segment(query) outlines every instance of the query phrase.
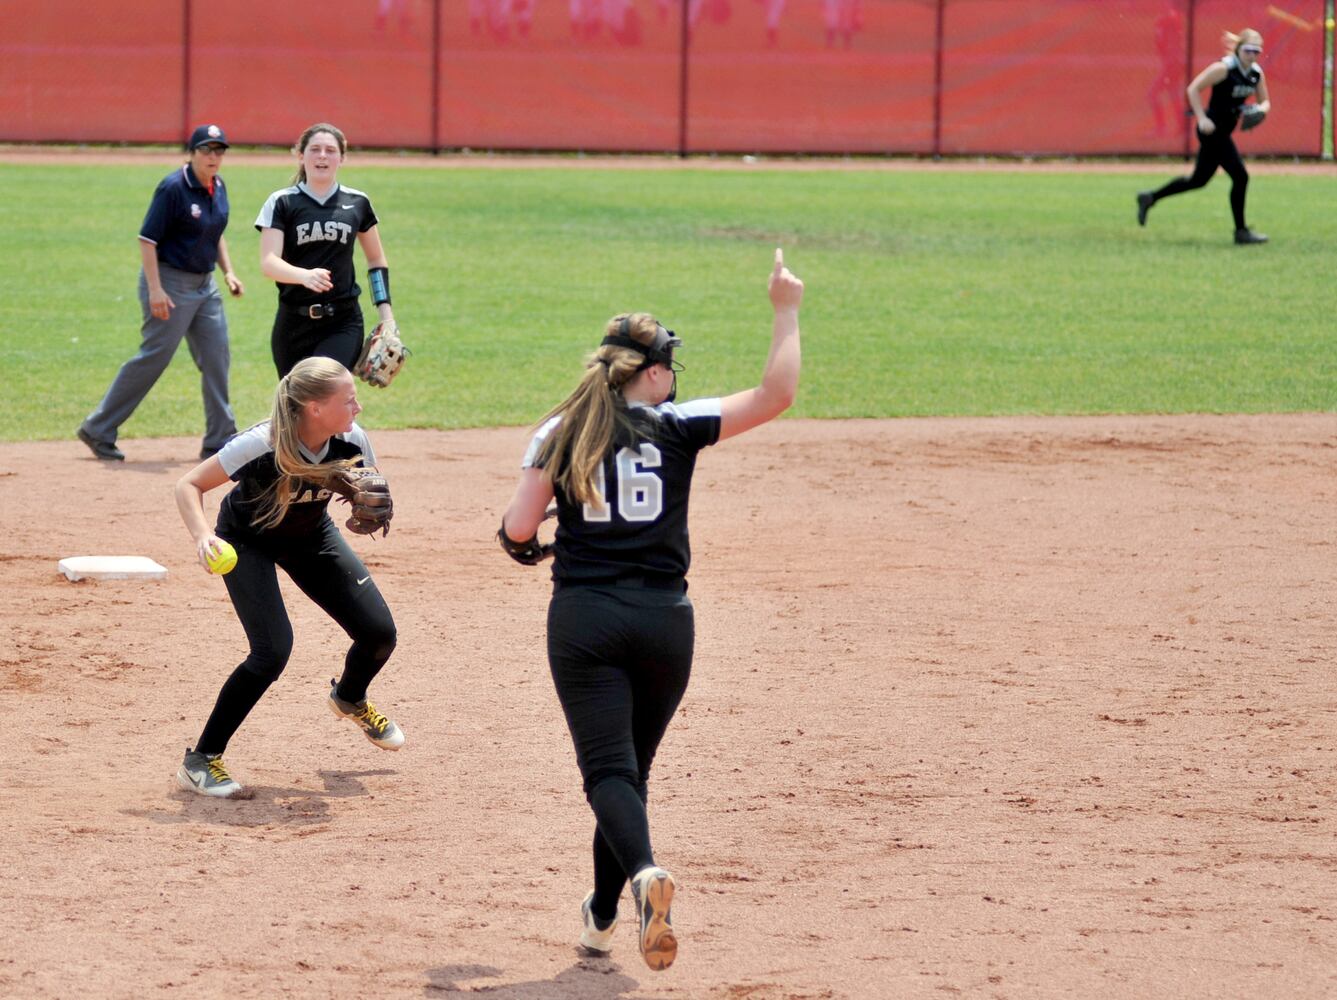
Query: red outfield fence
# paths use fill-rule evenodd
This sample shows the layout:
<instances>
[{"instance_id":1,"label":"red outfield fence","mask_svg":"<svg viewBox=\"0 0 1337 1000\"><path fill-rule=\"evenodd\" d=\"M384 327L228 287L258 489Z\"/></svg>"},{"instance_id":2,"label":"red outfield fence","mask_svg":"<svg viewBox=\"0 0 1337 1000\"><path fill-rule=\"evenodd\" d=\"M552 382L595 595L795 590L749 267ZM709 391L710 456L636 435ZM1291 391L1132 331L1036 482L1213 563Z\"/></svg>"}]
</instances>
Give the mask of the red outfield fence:
<instances>
[{"instance_id":1,"label":"red outfield fence","mask_svg":"<svg viewBox=\"0 0 1337 1000\"><path fill-rule=\"evenodd\" d=\"M1222 31L1253 27L1265 36L1264 66L1275 108L1265 127L1241 140L1247 154L1321 155L1325 0L707 0L79 0L0 0L0 141L178 142L202 120L222 123L233 143L287 146L311 121L333 120L358 147L532 149L619 151L1035 155L1182 154L1194 147L1183 90L1194 74L1223 53Z\"/></svg>"}]
</instances>

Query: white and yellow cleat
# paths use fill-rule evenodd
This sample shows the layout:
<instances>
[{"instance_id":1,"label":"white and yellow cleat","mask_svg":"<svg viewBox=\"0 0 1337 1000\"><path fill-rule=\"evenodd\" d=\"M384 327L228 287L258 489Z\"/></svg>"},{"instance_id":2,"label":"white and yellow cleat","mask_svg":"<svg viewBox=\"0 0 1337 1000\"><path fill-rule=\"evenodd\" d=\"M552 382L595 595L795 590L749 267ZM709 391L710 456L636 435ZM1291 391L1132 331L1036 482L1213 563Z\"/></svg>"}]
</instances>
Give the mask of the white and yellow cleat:
<instances>
[{"instance_id":1,"label":"white and yellow cleat","mask_svg":"<svg viewBox=\"0 0 1337 1000\"><path fill-rule=\"evenodd\" d=\"M658 971L668 968L676 958L678 943L671 924L670 908L676 885L670 873L660 867L648 866L638 871L631 881L632 896L640 919L639 947L649 969Z\"/></svg>"}]
</instances>

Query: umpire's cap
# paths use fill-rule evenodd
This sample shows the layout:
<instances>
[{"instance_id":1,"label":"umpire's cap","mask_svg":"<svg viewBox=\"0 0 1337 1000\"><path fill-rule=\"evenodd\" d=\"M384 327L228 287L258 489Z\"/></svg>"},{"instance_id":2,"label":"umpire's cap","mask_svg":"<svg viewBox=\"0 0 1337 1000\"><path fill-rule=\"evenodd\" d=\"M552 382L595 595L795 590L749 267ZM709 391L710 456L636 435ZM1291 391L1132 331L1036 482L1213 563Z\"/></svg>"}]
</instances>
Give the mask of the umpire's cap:
<instances>
[{"instance_id":1,"label":"umpire's cap","mask_svg":"<svg viewBox=\"0 0 1337 1000\"><path fill-rule=\"evenodd\" d=\"M202 146L209 145L218 145L228 149L229 144L221 127L214 124L197 126L192 133L187 148L192 151Z\"/></svg>"}]
</instances>

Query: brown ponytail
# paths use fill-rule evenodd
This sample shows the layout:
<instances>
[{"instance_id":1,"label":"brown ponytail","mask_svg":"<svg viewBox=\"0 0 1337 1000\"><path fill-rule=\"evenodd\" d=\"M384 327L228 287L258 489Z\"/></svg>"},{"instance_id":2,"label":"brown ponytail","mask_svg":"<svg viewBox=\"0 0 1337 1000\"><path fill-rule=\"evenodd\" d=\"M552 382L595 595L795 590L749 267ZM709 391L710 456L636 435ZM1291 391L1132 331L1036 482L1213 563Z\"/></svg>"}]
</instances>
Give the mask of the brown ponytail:
<instances>
[{"instance_id":1,"label":"brown ponytail","mask_svg":"<svg viewBox=\"0 0 1337 1000\"><path fill-rule=\"evenodd\" d=\"M612 446L619 426L629 427L622 390L644 365L645 357L631 348L603 345L586 358L584 374L576 388L569 396L540 419L538 426L559 415L562 419L540 445L534 463L549 470L554 485L558 486L575 502L602 508L606 502L595 486L597 469ZM648 312L616 315L606 325L605 336L621 334L649 346L653 343L660 324Z\"/></svg>"},{"instance_id":2,"label":"brown ponytail","mask_svg":"<svg viewBox=\"0 0 1337 1000\"><path fill-rule=\"evenodd\" d=\"M341 159L346 153L346 139L342 131L332 124L322 122L311 125L302 133L294 147L294 151L299 157L303 154L313 135L319 132L326 132L331 134L338 143ZM305 165L299 160L298 168L292 180L293 185L306 181Z\"/></svg>"}]
</instances>

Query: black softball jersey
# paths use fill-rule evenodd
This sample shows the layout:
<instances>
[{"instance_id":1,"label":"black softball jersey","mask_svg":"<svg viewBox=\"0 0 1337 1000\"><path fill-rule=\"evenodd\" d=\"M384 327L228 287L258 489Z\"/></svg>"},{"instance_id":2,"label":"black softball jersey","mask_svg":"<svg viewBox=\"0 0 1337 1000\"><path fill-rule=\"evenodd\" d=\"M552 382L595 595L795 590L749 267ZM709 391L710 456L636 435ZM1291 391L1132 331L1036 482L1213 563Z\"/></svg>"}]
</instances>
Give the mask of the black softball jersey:
<instances>
[{"instance_id":1,"label":"black softball jersey","mask_svg":"<svg viewBox=\"0 0 1337 1000\"><path fill-rule=\"evenodd\" d=\"M318 199L304 182L272 193L262 207L254 225L257 230L272 228L283 232L282 259L292 265L307 269L324 268L329 270L333 284L331 291L316 293L299 284L278 283L280 306L296 311L313 304L358 297L361 291L355 279L353 250L357 234L367 232L379 222L366 193L337 184L323 201Z\"/></svg>"},{"instance_id":2,"label":"black softball jersey","mask_svg":"<svg viewBox=\"0 0 1337 1000\"><path fill-rule=\"evenodd\" d=\"M326 517L331 491L311 481L299 481L285 516L277 525L261 530L252 523L262 504L267 491L280 476L270 436L270 421L264 421L237 435L220 450L217 456L224 470L238 485L223 498L218 515L216 533L221 537L235 541L263 542L267 540L284 541L316 535ZM303 458L313 463L360 458L365 466L375 465L375 456L365 432L355 422L349 432L332 437L319 454L314 454L299 446Z\"/></svg>"},{"instance_id":3,"label":"black softball jersey","mask_svg":"<svg viewBox=\"0 0 1337 1000\"><path fill-rule=\"evenodd\" d=\"M1232 131L1238 122L1241 110L1248 98L1255 94L1263 73L1261 67L1256 64L1247 71L1242 68L1236 56L1228 55L1222 61L1227 68L1227 76L1212 88L1206 115L1221 129Z\"/></svg>"},{"instance_id":4,"label":"black softball jersey","mask_svg":"<svg viewBox=\"0 0 1337 1000\"><path fill-rule=\"evenodd\" d=\"M627 410L633 430L620 433L597 473L596 485L607 502L603 509L573 502L557 487L558 523L552 576L555 581L573 583L611 582L625 577L683 578L691 564L688 525L689 494L698 451L719 441L721 400L710 397L681 404L663 403L655 407L633 404ZM524 457L523 468L534 467L539 447L561 418L556 416L537 431Z\"/></svg>"}]
</instances>

